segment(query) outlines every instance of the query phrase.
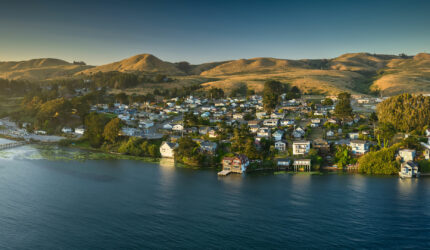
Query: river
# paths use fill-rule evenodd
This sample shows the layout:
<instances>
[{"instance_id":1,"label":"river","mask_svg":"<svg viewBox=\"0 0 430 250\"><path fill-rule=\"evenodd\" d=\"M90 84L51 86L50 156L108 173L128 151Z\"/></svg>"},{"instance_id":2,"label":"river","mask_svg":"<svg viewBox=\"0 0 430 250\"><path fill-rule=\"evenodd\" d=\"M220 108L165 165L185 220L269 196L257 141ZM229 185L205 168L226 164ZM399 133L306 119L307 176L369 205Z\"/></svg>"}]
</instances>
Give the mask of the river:
<instances>
[{"instance_id":1,"label":"river","mask_svg":"<svg viewBox=\"0 0 430 250\"><path fill-rule=\"evenodd\" d=\"M0 249L169 249L173 248L214 249L256 249L303 248L335 249L340 248L430 248L430 178L402 180L394 176L382 177L347 174L327 174L317 175L264 173L218 177L215 170L199 170L173 167L168 161L158 164L127 160L47 160L37 154L37 149L27 146L0 153Z\"/></svg>"}]
</instances>

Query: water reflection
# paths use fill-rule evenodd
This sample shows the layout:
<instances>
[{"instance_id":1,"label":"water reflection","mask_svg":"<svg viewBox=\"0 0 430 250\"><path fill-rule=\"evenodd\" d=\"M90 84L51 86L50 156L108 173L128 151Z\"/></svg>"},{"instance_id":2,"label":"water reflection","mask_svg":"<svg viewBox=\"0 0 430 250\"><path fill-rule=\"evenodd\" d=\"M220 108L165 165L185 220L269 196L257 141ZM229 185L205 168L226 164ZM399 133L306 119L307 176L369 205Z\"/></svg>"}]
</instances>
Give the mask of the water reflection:
<instances>
[{"instance_id":1,"label":"water reflection","mask_svg":"<svg viewBox=\"0 0 430 250\"><path fill-rule=\"evenodd\" d=\"M420 181L416 178L398 178L397 184L398 194L399 198L404 199L409 197L412 195L414 195L414 193L417 189L418 181Z\"/></svg>"}]
</instances>

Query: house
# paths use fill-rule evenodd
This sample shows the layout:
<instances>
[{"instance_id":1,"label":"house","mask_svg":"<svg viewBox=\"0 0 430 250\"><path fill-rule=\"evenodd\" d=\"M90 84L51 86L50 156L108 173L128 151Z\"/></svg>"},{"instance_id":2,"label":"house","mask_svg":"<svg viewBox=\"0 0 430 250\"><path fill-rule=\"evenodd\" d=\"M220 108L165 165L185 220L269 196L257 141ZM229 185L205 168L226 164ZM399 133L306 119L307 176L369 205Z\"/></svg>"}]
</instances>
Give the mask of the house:
<instances>
[{"instance_id":1,"label":"house","mask_svg":"<svg viewBox=\"0 0 430 250\"><path fill-rule=\"evenodd\" d=\"M252 120L248 121L248 126L251 126L249 127L254 126L258 126L260 123L260 121L256 120Z\"/></svg>"},{"instance_id":2,"label":"house","mask_svg":"<svg viewBox=\"0 0 430 250\"><path fill-rule=\"evenodd\" d=\"M303 155L308 153L310 149L310 141L294 141L293 144L293 155Z\"/></svg>"},{"instance_id":3,"label":"house","mask_svg":"<svg viewBox=\"0 0 430 250\"><path fill-rule=\"evenodd\" d=\"M199 134L204 135L208 134L208 133L211 129L210 127L204 126L202 127L200 127L199 130Z\"/></svg>"},{"instance_id":4,"label":"house","mask_svg":"<svg viewBox=\"0 0 430 250\"><path fill-rule=\"evenodd\" d=\"M275 149L282 152L285 151L286 151L287 143L283 141L276 141L274 145L275 145Z\"/></svg>"},{"instance_id":5,"label":"house","mask_svg":"<svg viewBox=\"0 0 430 250\"><path fill-rule=\"evenodd\" d=\"M200 143L200 147L202 151L207 153L214 154L215 154L217 147L217 143L208 141L204 141Z\"/></svg>"},{"instance_id":6,"label":"house","mask_svg":"<svg viewBox=\"0 0 430 250\"><path fill-rule=\"evenodd\" d=\"M273 119L284 119L285 115L284 113L279 113L276 112L272 113L270 117Z\"/></svg>"},{"instance_id":7,"label":"house","mask_svg":"<svg viewBox=\"0 0 430 250\"><path fill-rule=\"evenodd\" d=\"M294 125L295 121L293 120L283 120L280 122L281 126L290 126Z\"/></svg>"},{"instance_id":8,"label":"house","mask_svg":"<svg viewBox=\"0 0 430 250\"><path fill-rule=\"evenodd\" d=\"M279 120L277 119L267 119L263 121L263 125L265 126L272 127L277 127L279 122Z\"/></svg>"},{"instance_id":9,"label":"house","mask_svg":"<svg viewBox=\"0 0 430 250\"><path fill-rule=\"evenodd\" d=\"M359 133L357 132L352 132L348 134L348 135L350 139L355 140L359 138Z\"/></svg>"},{"instance_id":10,"label":"house","mask_svg":"<svg viewBox=\"0 0 430 250\"><path fill-rule=\"evenodd\" d=\"M416 155L416 150L408 149L400 149L398 153L401 158L402 161L405 162L411 161L413 162Z\"/></svg>"},{"instance_id":11,"label":"house","mask_svg":"<svg viewBox=\"0 0 430 250\"><path fill-rule=\"evenodd\" d=\"M217 138L218 135L216 130L214 129L210 129L208 133L209 138Z\"/></svg>"},{"instance_id":12,"label":"house","mask_svg":"<svg viewBox=\"0 0 430 250\"><path fill-rule=\"evenodd\" d=\"M72 128L68 127L64 127L61 129L62 133L67 133L65 134L72 133L73 132Z\"/></svg>"},{"instance_id":13,"label":"house","mask_svg":"<svg viewBox=\"0 0 430 250\"><path fill-rule=\"evenodd\" d=\"M277 164L278 168L289 168L291 164L291 160L287 158L278 158L280 159L276 159Z\"/></svg>"},{"instance_id":14,"label":"house","mask_svg":"<svg viewBox=\"0 0 430 250\"><path fill-rule=\"evenodd\" d=\"M422 142L421 141L421 145L422 145L424 149L423 153L426 160L429 160L430 158L430 144Z\"/></svg>"},{"instance_id":15,"label":"house","mask_svg":"<svg viewBox=\"0 0 430 250\"><path fill-rule=\"evenodd\" d=\"M311 119L311 127L319 127L321 122L321 119L317 118L313 118L315 119Z\"/></svg>"},{"instance_id":16,"label":"house","mask_svg":"<svg viewBox=\"0 0 430 250\"><path fill-rule=\"evenodd\" d=\"M173 131L183 131L184 130L184 126L180 124L175 124L172 128Z\"/></svg>"},{"instance_id":17,"label":"house","mask_svg":"<svg viewBox=\"0 0 430 250\"><path fill-rule=\"evenodd\" d=\"M237 113L233 114L233 119L244 119L244 114L242 113Z\"/></svg>"},{"instance_id":18,"label":"house","mask_svg":"<svg viewBox=\"0 0 430 250\"><path fill-rule=\"evenodd\" d=\"M163 129L170 130L174 129L173 128L173 126L171 124L167 123L163 125Z\"/></svg>"},{"instance_id":19,"label":"house","mask_svg":"<svg viewBox=\"0 0 430 250\"><path fill-rule=\"evenodd\" d=\"M305 131L304 129L300 127L296 127L292 134L294 138L300 138L304 136L305 135Z\"/></svg>"},{"instance_id":20,"label":"house","mask_svg":"<svg viewBox=\"0 0 430 250\"><path fill-rule=\"evenodd\" d=\"M293 164L294 170L295 171L299 171L302 167L304 171L311 171L311 160L309 159L296 159Z\"/></svg>"},{"instance_id":21,"label":"house","mask_svg":"<svg viewBox=\"0 0 430 250\"><path fill-rule=\"evenodd\" d=\"M83 126L79 126L81 127L75 128L75 134L79 135L83 135L85 132L85 130Z\"/></svg>"},{"instance_id":22,"label":"house","mask_svg":"<svg viewBox=\"0 0 430 250\"><path fill-rule=\"evenodd\" d=\"M222 161L223 171L230 171L234 173L244 173L249 165L249 159L244 155L236 155L238 156L230 157L224 157Z\"/></svg>"},{"instance_id":23,"label":"house","mask_svg":"<svg viewBox=\"0 0 430 250\"><path fill-rule=\"evenodd\" d=\"M256 112L256 115L257 119L262 120L260 119L264 119L267 115L266 112Z\"/></svg>"},{"instance_id":24,"label":"house","mask_svg":"<svg viewBox=\"0 0 430 250\"><path fill-rule=\"evenodd\" d=\"M271 133L270 129L266 127L261 127L263 128L258 129L257 133L257 137L262 137L269 138L271 134Z\"/></svg>"},{"instance_id":25,"label":"house","mask_svg":"<svg viewBox=\"0 0 430 250\"><path fill-rule=\"evenodd\" d=\"M173 143L164 141L161 145L160 148L160 153L163 158L174 158L174 150L178 145L177 143Z\"/></svg>"},{"instance_id":26,"label":"house","mask_svg":"<svg viewBox=\"0 0 430 250\"><path fill-rule=\"evenodd\" d=\"M349 145L351 148L353 154L361 155L367 153L369 150L369 144L367 141L359 140L351 140L349 144Z\"/></svg>"},{"instance_id":27,"label":"house","mask_svg":"<svg viewBox=\"0 0 430 250\"><path fill-rule=\"evenodd\" d=\"M260 126L258 125L249 125L249 129L251 133L257 133L258 129L259 131Z\"/></svg>"},{"instance_id":28,"label":"house","mask_svg":"<svg viewBox=\"0 0 430 250\"><path fill-rule=\"evenodd\" d=\"M331 130L330 130L326 132L326 136L328 137L332 137L336 134Z\"/></svg>"},{"instance_id":29,"label":"house","mask_svg":"<svg viewBox=\"0 0 430 250\"><path fill-rule=\"evenodd\" d=\"M411 161L406 162L402 163L400 173L399 171L399 176L402 178L407 178L418 177L420 176L420 172L418 170L418 165L415 163Z\"/></svg>"},{"instance_id":30,"label":"house","mask_svg":"<svg viewBox=\"0 0 430 250\"><path fill-rule=\"evenodd\" d=\"M279 141L283 139L282 138L284 134L285 133L281 130L277 130L274 134L273 132L273 135L272 135L275 141Z\"/></svg>"}]
</instances>

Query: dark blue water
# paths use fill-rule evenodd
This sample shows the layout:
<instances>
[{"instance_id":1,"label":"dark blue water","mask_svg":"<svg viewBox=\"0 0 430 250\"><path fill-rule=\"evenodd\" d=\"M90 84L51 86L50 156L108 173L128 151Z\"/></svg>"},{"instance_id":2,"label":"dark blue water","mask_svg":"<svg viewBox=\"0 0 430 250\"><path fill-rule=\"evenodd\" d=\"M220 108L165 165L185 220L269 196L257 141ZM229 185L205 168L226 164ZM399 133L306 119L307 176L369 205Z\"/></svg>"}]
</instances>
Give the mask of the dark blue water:
<instances>
[{"instance_id":1,"label":"dark blue water","mask_svg":"<svg viewBox=\"0 0 430 250\"><path fill-rule=\"evenodd\" d=\"M331 249L340 248L430 248L430 177L416 180L401 180L396 177L373 177L358 175L287 175L259 174L243 176L233 175L219 179L214 171L181 169L133 161L100 161L74 162L35 160L4 160L0 161L0 249L84 249L165 248L240 248L244 249L315 248Z\"/></svg>"}]
</instances>

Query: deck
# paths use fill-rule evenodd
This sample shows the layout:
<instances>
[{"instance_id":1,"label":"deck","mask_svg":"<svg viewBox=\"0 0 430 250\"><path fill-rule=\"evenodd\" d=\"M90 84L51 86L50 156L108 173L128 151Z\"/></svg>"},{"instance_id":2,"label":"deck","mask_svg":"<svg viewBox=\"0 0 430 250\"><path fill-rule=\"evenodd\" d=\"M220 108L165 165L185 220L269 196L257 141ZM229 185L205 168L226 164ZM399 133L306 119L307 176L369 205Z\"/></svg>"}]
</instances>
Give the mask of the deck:
<instances>
[{"instance_id":1,"label":"deck","mask_svg":"<svg viewBox=\"0 0 430 250\"><path fill-rule=\"evenodd\" d=\"M8 149L21 146L27 144L27 142L21 141L17 141L19 142L14 142L2 144L0 144L0 150Z\"/></svg>"},{"instance_id":2,"label":"deck","mask_svg":"<svg viewBox=\"0 0 430 250\"><path fill-rule=\"evenodd\" d=\"M229 170L223 170L219 172L218 171L218 176L226 176L232 172Z\"/></svg>"}]
</instances>

